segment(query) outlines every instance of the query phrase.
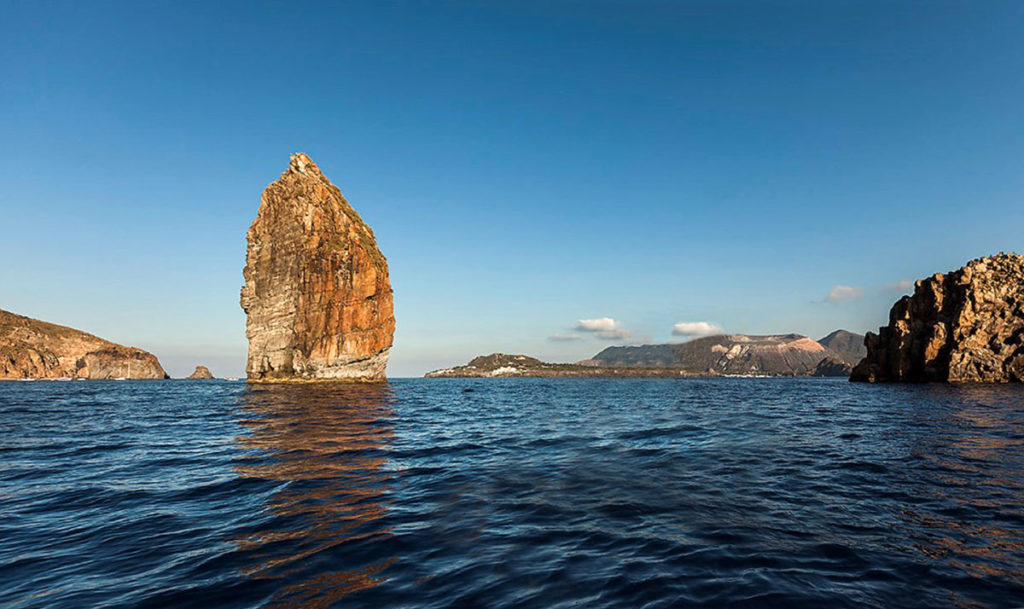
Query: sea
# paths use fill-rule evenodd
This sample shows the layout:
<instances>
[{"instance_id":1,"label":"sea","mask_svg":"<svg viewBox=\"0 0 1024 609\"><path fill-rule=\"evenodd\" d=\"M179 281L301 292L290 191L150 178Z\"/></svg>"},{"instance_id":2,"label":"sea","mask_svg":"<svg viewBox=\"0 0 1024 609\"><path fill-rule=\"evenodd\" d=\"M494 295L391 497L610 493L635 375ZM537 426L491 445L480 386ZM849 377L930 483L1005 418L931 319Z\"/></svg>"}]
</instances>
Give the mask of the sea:
<instances>
[{"instance_id":1,"label":"sea","mask_svg":"<svg viewBox=\"0 0 1024 609\"><path fill-rule=\"evenodd\" d=\"M870 385L835 379L398 379L375 385L260 385L223 381L0 382L0 605L3 609L112 607L437 608L659 608L680 607L878 608L1024 607L1024 388L1014 386Z\"/></svg>"}]
</instances>

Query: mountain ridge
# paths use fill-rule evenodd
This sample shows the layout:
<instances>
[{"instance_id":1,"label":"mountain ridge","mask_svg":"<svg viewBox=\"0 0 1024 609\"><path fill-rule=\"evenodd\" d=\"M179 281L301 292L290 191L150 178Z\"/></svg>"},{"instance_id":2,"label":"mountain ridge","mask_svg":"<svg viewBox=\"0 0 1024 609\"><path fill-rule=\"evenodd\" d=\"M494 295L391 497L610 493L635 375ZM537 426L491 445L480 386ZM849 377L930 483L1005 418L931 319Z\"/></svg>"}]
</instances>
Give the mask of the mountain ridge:
<instances>
[{"instance_id":1,"label":"mountain ridge","mask_svg":"<svg viewBox=\"0 0 1024 609\"><path fill-rule=\"evenodd\" d=\"M571 377L621 376L848 376L853 366L842 355L803 335L791 333L771 335L724 334L698 338L689 342L607 347L593 357L571 364L547 363L525 355L494 354L475 358L465 365L427 372L426 377L495 377L564 376Z\"/></svg>"}]
</instances>

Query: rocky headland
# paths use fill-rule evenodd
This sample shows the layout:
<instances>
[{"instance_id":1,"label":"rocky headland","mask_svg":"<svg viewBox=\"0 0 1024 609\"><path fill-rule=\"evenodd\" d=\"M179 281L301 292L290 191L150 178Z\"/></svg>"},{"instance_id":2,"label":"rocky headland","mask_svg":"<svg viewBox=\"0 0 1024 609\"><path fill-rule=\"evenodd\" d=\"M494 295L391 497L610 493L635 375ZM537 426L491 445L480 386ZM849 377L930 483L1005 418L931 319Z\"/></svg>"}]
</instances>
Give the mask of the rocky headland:
<instances>
[{"instance_id":1,"label":"rocky headland","mask_svg":"<svg viewBox=\"0 0 1024 609\"><path fill-rule=\"evenodd\" d=\"M1001 254L973 260L960 269L917 281L913 295L905 296L895 303L890 312L889 324L866 338L867 356L855 367L851 381L882 382L919 382L990 383L1019 382L1024 380L1024 257L1016 254Z\"/></svg>"},{"instance_id":2,"label":"rocky headland","mask_svg":"<svg viewBox=\"0 0 1024 609\"><path fill-rule=\"evenodd\" d=\"M212 374L210 370L205 366L199 365L195 369L187 378L189 380L212 380L215 378Z\"/></svg>"},{"instance_id":3,"label":"rocky headland","mask_svg":"<svg viewBox=\"0 0 1024 609\"><path fill-rule=\"evenodd\" d=\"M609 347L589 359L573 364L546 363L528 356L499 354L477 357L465 365L429 372L426 377L677 377L720 376L848 376L853 365L811 338L795 334L766 336L724 335L707 337L683 343Z\"/></svg>"},{"instance_id":4,"label":"rocky headland","mask_svg":"<svg viewBox=\"0 0 1024 609\"><path fill-rule=\"evenodd\" d=\"M117 379L167 379L167 375L155 356L138 348L122 346L81 331L0 310L0 379L90 379L94 380Z\"/></svg>"},{"instance_id":5,"label":"rocky headland","mask_svg":"<svg viewBox=\"0 0 1024 609\"><path fill-rule=\"evenodd\" d=\"M240 304L247 314L246 334L249 342L247 373L249 382L328 381L383 381L395 326L392 291L386 260L379 248L372 230L307 155L300 153L292 155L288 169L264 191L257 217L247 233L248 246Z\"/></svg>"}]
</instances>

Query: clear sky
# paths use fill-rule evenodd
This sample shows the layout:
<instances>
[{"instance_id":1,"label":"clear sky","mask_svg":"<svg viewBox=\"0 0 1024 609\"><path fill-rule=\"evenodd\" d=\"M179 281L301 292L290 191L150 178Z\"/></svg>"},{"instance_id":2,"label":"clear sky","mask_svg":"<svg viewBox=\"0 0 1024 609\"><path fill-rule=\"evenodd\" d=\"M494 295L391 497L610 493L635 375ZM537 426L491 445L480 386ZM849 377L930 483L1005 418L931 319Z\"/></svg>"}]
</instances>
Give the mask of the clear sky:
<instances>
[{"instance_id":1,"label":"clear sky","mask_svg":"<svg viewBox=\"0 0 1024 609\"><path fill-rule=\"evenodd\" d=\"M878 327L909 280L958 267L979 255L1024 249L1024 2L842 1L302 3L2 2L0 9L0 307L154 351L174 377L205 363L218 375L242 375L245 361L244 316L238 304L246 236L263 188L285 170L290 152L308 152L374 229L392 270L398 328L389 374L405 377L495 351L525 353L556 361L580 360L611 344L681 340L700 332L801 333L817 338L839 327L861 332Z\"/></svg>"}]
</instances>

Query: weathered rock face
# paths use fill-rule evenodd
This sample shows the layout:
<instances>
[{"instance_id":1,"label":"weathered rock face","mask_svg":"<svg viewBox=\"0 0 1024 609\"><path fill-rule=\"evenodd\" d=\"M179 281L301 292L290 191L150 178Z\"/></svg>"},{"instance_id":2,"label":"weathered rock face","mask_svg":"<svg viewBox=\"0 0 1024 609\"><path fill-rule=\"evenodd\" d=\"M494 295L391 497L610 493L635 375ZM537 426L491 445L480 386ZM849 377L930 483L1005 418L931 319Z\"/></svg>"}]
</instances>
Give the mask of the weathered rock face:
<instances>
[{"instance_id":1,"label":"weathered rock face","mask_svg":"<svg viewBox=\"0 0 1024 609\"><path fill-rule=\"evenodd\" d=\"M195 368L194 372L189 375L186 379L193 380L211 380L215 378L210 371L206 366L200 365Z\"/></svg>"},{"instance_id":2,"label":"weathered rock face","mask_svg":"<svg viewBox=\"0 0 1024 609\"><path fill-rule=\"evenodd\" d=\"M167 375L154 355L140 349L122 346L77 330L37 320L0 310L0 379L50 379L73 378L102 380L123 378L138 379L166 379Z\"/></svg>"},{"instance_id":3,"label":"weathered rock face","mask_svg":"<svg viewBox=\"0 0 1024 609\"><path fill-rule=\"evenodd\" d=\"M386 260L378 248L374 234L338 190L304 153L293 154L288 170L264 191L258 215L247 233L248 246L241 305L247 315L246 333L249 343L247 370L248 381L259 382L338 380L361 381L383 381L395 326L392 293Z\"/></svg>"},{"instance_id":4,"label":"weathered rock face","mask_svg":"<svg viewBox=\"0 0 1024 609\"><path fill-rule=\"evenodd\" d=\"M856 367L851 377L852 381L888 382L1021 382L1024 377L1024 255L1000 254L971 261L961 269L918 281L913 295L901 298L891 309L889 325L880 329L879 334L869 333L866 338L867 356Z\"/></svg>"}]
</instances>

